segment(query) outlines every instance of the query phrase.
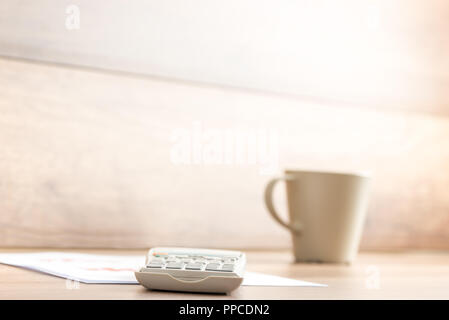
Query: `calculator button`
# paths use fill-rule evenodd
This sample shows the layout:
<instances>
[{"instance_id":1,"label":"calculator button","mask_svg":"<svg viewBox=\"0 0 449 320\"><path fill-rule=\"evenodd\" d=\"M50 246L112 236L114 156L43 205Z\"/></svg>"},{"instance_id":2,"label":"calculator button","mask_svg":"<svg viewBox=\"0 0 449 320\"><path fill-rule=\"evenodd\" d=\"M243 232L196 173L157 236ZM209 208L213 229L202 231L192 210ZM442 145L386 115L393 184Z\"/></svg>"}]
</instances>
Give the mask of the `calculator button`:
<instances>
[{"instance_id":1,"label":"calculator button","mask_svg":"<svg viewBox=\"0 0 449 320\"><path fill-rule=\"evenodd\" d=\"M200 263L191 263L186 265L185 269L194 270L201 270L204 264Z\"/></svg>"},{"instance_id":2,"label":"calculator button","mask_svg":"<svg viewBox=\"0 0 449 320\"><path fill-rule=\"evenodd\" d=\"M179 262L169 262L166 266L167 269L181 269L183 265L183 263Z\"/></svg>"},{"instance_id":3,"label":"calculator button","mask_svg":"<svg viewBox=\"0 0 449 320\"><path fill-rule=\"evenodd\" d=\"M231 272L234 270L234 264L224 264L222 267L221 271L222 269L222 271Z\"/></svg>"},{"instance_id":4,"label":"calculator button","mask_svg":"<svg viewBox=\"0 0 449 320\"><path fill-rule=\"evenodd\" d=\"M210 263L206 266L206 270L217 271L221 271L220 266L220 264L218 263Z\"/></svg>"},{"instance_id":5,"label":"calculator button","mask_svg":"<svg viewBox=\"0 0 449 320\"><path fill-rule=\"evenodd\" d=\"M192 259L184 258L185 259L181 259L181 262L188 264L193 262Z\"/></svg>"},{"instance_id":6,"label":"calculator button","mask_svg":"<svg viewBox=\"0 0 449 320\"><path fill-rule=\"evenodd\" d=\"M155 263L151 262L151 263L147 265L147 267L152 268L162 268L164 264L162 263Z\"/></svg>"},{"instance_id":7,"label":"calculator button","mask_svg":"<svg viewBox=\"0 0 449 320\"><path fill-rule=\"evenodd\" d=\"M151 260L147 263L150 264L163 264L166 262L162 261L159 261Z\"/></svg>"}]
</instances>

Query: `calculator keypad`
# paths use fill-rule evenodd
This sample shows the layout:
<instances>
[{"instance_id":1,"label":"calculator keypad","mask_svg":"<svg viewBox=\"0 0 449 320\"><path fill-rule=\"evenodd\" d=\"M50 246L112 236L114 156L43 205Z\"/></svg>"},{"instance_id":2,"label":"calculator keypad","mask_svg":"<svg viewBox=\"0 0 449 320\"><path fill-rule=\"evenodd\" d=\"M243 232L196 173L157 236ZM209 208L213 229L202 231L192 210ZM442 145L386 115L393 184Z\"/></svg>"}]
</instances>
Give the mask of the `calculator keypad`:
<instances>
[{"instance_id":1,"label":"calculator keypad","mask_svg":"<svg viewBox=\"0 0 449 320\"><path fill-rule=\"evenodd\" d=\"M218 257L189 256L184 255L182 256L175 256L171 255L163 256L157 255L150 258L149 262L147 264L147 268L159 269L196 270L214 271L223 272L233 272L238 259L233 257L226 257L222 258Z\"/></svg>"}]
</instances>

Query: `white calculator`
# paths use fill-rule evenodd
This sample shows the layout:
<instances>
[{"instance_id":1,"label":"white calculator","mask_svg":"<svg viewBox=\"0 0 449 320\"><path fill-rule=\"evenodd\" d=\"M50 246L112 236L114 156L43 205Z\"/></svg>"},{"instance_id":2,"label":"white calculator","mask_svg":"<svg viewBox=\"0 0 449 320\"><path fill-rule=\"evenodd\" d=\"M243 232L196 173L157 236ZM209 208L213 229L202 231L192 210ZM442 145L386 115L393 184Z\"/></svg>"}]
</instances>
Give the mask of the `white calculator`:
<instances>
[{"instance_id":1,"label":"white calculator","mask_svg":"<svg viewBox=\"0 0 449 320\"><path fill-rule=\"evenodd\" d=\"M237 251L220 250L185 248L167 247L157 247L149 250L147 255L145 264L135 275L138 282L148 289L179 291L196 292L227 293L239 287L243 280L243 275L245 270L246 258L244 253Z\"/></svg>"}]
</instances>

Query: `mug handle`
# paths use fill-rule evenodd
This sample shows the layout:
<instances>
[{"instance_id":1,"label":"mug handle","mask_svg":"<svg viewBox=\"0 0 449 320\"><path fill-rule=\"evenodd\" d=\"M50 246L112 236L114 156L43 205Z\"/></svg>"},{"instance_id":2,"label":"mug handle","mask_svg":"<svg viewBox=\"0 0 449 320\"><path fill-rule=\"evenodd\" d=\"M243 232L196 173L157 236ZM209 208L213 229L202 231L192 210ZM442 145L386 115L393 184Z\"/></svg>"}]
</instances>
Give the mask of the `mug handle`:
<instances>
[{"instance_id":1,"label":"mug handle","mask_svg":"<svg viewBox=\"0 0 449 320\"><path fill-rule=\"evenodd\" d=\"M286 176L277 177L270 180L266 186L264 195L265 203L268 211L275 220L284 227L288 229L295 234L300 235L303 229L302 225L298 224L293 225L285 222L281 219L274 208L272 196L275 185L280 181L294 180L294 178L290 176L286 175Z\"/></svg>"}]
</instances>

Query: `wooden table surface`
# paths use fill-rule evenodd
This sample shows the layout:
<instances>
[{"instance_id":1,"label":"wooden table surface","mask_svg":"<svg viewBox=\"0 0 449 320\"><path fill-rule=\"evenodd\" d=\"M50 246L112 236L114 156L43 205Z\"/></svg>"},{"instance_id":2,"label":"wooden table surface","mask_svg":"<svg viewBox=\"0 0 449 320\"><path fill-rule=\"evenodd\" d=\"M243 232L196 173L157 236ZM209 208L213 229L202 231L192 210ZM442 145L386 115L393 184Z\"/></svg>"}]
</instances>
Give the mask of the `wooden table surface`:
<instances>
[{"instance_id":1,"label":"wooden table surface","mask_svg":"<svg viewBox=\"0 0 449 320\"><path fill-rule=\"evenodd\" d=\"M228 295L196 294L150 291L138 285L114 285L80 284L78 289L67 288L65 279L15 267L0 265L0 299L300 299L449 299L449 252L401 252L379 253L361 253L352 265L314 264L293 264L289 251L247 251L248 261L247 270L328 284L328 287L241 287ZM63 251L74 252L112 254L144 254L145 250L78 250L72 249ZM0 253L49 251L49 249L0 249Z\"/></svg>"}]
</instances>

